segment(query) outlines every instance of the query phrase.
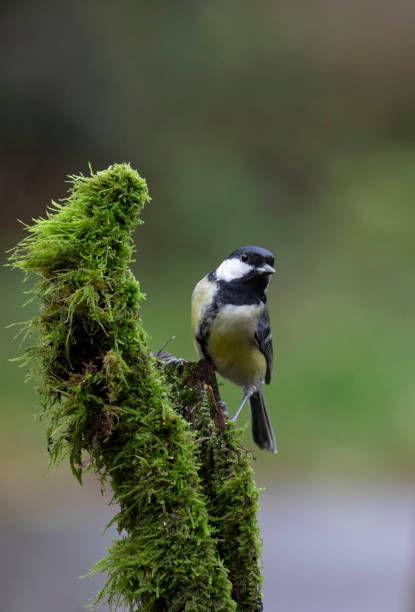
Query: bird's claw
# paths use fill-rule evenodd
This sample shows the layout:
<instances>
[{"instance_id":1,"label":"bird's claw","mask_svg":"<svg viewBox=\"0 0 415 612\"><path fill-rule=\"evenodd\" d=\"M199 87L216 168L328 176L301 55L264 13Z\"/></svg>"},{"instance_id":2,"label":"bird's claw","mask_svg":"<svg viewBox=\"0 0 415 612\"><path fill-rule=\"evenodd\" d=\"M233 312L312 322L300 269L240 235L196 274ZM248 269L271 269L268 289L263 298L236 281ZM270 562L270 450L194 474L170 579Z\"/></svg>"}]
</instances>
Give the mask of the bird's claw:
<instances>
[{"instance_id":1,"label":"bird's claw","mask_svg":"<svg viewBox=\"0 0 415 612\"><path fill-rule=\"evenodd\" d=\"M181 358L176 358L172 356L167 359L163 360L163 365L164 367L168 367L174 365L179 371L179 373L183 373L185 360Z\"/></svg>"},{"instance_id":2,"label":"bird's claw","mask_svg":"<svg viewBox=\"0 0 415 612\"><path fill-rule=\"evenodd\" d=\"M224 416L229 419L229 415L226 403L222 401L217 401L216 404L223 412Z\"/></svg>"}]
</instances>

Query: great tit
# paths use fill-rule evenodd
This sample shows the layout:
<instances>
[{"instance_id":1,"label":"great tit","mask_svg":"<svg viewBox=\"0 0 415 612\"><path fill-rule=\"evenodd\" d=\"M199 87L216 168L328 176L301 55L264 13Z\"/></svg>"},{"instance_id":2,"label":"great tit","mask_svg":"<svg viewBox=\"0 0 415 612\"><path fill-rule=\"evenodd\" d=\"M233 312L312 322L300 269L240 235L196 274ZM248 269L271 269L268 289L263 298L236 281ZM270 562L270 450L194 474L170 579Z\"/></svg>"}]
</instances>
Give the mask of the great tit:
<instances>
[{"instance_id":1,"label":"great tit","mask_svg":"<svg viewBox=\"0 0 415 612\"><path fill-rule=\"evenodd\" d=\"M274 434L265 403L262 387L263 383L270 384L273 361L273 349L266 293L271 276L274 272L274 254L264 249L253 245L236 249L214 270L199 281L193 290L191 306L191 324L195 347L199 357L210 360L219 374L243 388L245 396L233 419L234 423L248 399L250 400L253 439L259 447L276 453L277 447Z\"/></svg>"}]
</instances>

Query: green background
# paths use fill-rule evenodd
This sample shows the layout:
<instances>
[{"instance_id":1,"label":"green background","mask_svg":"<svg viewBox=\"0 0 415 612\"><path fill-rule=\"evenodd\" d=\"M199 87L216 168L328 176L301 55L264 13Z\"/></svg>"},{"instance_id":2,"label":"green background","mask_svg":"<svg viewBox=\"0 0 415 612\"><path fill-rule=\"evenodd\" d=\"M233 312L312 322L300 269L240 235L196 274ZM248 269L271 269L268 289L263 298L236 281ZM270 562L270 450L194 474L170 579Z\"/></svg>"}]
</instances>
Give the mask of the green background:
<instances>
[{"instance_id":1,"label":"green background","mask_svg":"<svg viewBox=\"0 0 415 612\"><path fill-rule=\"evenodd\" d=\"M268 293L276 356L274 375L266 395L279 446L278 456L257 451L255 467L260 484L273 488L281 480L325 479L366 483L410 480L414 469L414 414L415 114L413 4L380 2L233 2L94 2L83 3L4 3L0 28L1 185L0 244L4 252L24 235L17 218L27 223L44 212L49 201L65 196L67 175L105 167L115 161L128 161L147 179L152 200L144 212L145 225L137 230L135 273L148 297L142 315L155 352L171 335L177 338L168 348L179 357L195 359L189 327L189 299L195 283L239 245L258 244L276 253L277 270ZM34 316L37 305L21 308L25 286L19 273L2 267L0 311L1 390L0 476L5 504L13 512L20 512L30 496L34 514L53 502L57 490L80 503L65 468L43 479L47 458L42 424L32 419L37 399L31 384L23 385L24 372L7 360L21 353L7 324ZM232 414L239 404L242 391L225 382L221 392ZM252 447L249 427L244 442ZM248 410L240 422L249 422Z\"/></svg>"}]
</instances>

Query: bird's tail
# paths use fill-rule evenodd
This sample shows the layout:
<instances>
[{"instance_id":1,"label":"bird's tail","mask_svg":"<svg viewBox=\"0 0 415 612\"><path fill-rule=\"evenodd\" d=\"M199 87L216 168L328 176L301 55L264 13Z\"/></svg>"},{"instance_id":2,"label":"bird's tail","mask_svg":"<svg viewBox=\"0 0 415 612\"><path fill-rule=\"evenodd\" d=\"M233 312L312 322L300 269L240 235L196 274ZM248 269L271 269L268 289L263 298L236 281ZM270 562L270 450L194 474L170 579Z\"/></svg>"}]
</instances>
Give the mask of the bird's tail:
<instances>
[{"instance_id":1,"label":"bird's tail","mask_svg":"<svg viewBox=\"0 0 415 612\"><path fill-rule=\"evenodd\" d=\"M250 401L253 439L258 447L272 452L277 453L277 446L273 430L267 409L265 403L264 396L262 390L258 390L250 396Z\"/></svg>"}]
</instances>

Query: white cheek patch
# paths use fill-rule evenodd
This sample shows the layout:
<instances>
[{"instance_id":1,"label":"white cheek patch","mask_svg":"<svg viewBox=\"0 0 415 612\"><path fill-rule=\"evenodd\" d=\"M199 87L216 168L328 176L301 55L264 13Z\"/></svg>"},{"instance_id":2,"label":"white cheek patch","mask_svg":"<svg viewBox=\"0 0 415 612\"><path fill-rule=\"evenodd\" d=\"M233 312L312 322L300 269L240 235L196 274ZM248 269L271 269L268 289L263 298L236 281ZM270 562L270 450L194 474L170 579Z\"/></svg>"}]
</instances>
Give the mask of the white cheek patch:
<instances>
[{"instance_id":1,"label":"white cheek patch","mask_svg":"<svg viewBox=\"0 0 415 612\"><path fill-rule=\"evenodd\" d=\"M220 264L216 271L216 276L217 280L222 281L228 282L236 279L241 278L250 272L254 267L236 258L232 258L224 261Z\"/></svg>"}]
</instances>

